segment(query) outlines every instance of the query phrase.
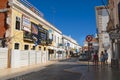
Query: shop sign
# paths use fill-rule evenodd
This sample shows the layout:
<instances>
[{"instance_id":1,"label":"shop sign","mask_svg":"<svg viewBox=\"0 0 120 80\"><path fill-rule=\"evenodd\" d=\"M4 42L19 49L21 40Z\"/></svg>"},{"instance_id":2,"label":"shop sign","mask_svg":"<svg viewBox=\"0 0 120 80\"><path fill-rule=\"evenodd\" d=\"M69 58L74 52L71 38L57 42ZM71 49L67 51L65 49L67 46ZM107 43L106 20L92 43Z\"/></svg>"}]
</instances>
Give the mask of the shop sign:
<instances>
[{"instance_id":1,"label":"shop sign","mask_svg":"<svg viewBox=\"0 0 120 80\"><path fill-rule=\"evenodd\" d=\"M29 18L23 15L22 20L22 29L26 31L31 32L31 23Z\"/></svg>"},{"instance_id":2,"label":"shop sign","mask_svg":"<svg viewBox=\"0 0 120 80\"><path fill-rule=\"evenodd\" d=\"M110 36L111 39L120 39L120 33L111 33Z\"/></svg>"}]
</instances>

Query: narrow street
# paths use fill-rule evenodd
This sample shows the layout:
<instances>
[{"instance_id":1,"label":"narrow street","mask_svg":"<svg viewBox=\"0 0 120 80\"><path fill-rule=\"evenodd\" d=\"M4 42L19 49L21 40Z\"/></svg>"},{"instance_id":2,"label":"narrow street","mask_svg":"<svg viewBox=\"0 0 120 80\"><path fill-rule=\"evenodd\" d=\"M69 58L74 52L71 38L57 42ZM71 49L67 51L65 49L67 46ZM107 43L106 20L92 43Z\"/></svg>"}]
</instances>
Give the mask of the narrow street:
<instances>
[{"instance_id":1,"label":"narrow street","mask_svg":"<svg viewBox=\"0 0 120 80\"><path fill-rule=\"evenodd\" d=\"M120 80L120 0L0 0L0 80Z\"/></svg>"},{"instance_id":2,"label":"narrow street","mask_svg":"<svg viewBox=\"0 0 120 80\"><path fill-rule=\"evenodd\" d=\"M10 79L8 80L80 80L81 74L80 73L65 71L65 69L67 69L79 66L79 64L75 62L79 61L78 60L77 58L73 58L66 60L62 60L58 62L55 64L47 66L44 67L46 68L37 72L34 72L24 75Z\"/></svg>"},{"instance_id":3,"label":"narrow street","mask_svg":"<svg viewBox=\"0 0 120 80\"><path fill-rule=\"evenodd\" d=\"M116 69L113 69L109 66L111 65L104 65L102 68L100 65L97 67L94 66L92 62L89 63L89 67L88 64L88 62L86 61L78 61L78 58L72 58L65 60L61 60L57 62L54 64L47 66L45 66L45 68L39 71L37 71L24 75L18 76L7 80L120 80L119 73L120 75L120 70Z\"/></svg>"}]
</instances>

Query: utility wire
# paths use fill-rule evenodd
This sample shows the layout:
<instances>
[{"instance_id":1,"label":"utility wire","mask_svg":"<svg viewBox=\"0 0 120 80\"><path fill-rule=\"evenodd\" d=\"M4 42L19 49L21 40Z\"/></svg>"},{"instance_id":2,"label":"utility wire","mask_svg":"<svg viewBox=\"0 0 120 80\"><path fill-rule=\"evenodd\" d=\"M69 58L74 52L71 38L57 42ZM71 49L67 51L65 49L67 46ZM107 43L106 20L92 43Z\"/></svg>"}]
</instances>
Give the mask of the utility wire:
<instances>
[{"instance_id":1,"label":"utility wire","mask_svg":"<svg viewBox=\"0 0 120 80\"><path fill-rule=\"evenodd\" d=\"M107 12L110 20L113 26L114 26L114 24L113 20L112 20L109 12L108 7L107 8L104 2L104 0L101 0L101 1Z\"/></svg>"}]
</instances>

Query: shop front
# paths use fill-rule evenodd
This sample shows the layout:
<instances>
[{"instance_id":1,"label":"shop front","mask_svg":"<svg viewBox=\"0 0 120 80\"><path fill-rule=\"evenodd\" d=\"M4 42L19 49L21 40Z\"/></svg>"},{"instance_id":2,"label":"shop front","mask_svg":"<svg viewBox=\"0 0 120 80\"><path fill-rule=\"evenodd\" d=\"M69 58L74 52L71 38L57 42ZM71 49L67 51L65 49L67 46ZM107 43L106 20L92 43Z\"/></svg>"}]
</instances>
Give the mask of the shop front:
<instances>
[{"instance_id":1,"label":"shop front","mask_svg":"<svg viewBox=\"0 0 120 80\"><path fill-rule=\"evenodd\" d=\"M55 56L54 52L54 49L48 49L48 60L54 60L54 54Z\"/></svg>"},{"instance_id":2,"label":"shop front","mask_svg":"<svg viewBox=\"0 0 120 80\"><path fill-rule=\"evenodd\" d=\"M56 48L52 46L48 46L48 60L56 60Z\"/></svg>"},{"instance_id":3,"label":"shop front","mask_svg":"<svg viewBox=\"0 0 120 80\"><path fill-rule=\"evenodd\" d=\"M56 52L57 50L56 55L56 59L59 59L57 60L61 59L65 59L66 58L65 55L66 57L64 49L60 48L57 48Z\"/></svg>"}]
</instances>

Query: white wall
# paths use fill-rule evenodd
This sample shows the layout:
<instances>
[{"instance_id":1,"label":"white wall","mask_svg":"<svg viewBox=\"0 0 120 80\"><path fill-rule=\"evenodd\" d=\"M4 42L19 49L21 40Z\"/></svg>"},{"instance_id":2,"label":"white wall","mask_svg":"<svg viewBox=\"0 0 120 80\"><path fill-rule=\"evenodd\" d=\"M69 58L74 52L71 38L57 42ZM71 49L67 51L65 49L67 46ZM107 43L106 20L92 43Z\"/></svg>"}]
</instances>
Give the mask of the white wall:
<instances>
[{"instance_id":1,"label":"white wall","mask_svg":"<svg viewBox=\"0 0 120 80\"><path fill-rule=\"evenodd\" d=\"M35 64L44 63L46 63L48 60L48 52L46 51L42 51L44 52L31 50L30 51L26 50L21 51L19 50L12 50L11 59L11 68L17 68L23 66L27 66Z\"/></svg>"},{"instance_id":2,"label":"white wall","mask_svg":"<svg viewBox=\"0 0 120 80\"><path fill-rule=\"evenodd\" d=\"M62 34L58 33L58 32L54 31L54 37L56 37L56 42L55 42L55 46L58 47L58 43L62 43ZM58 38L59 37L59 38ZM55 38L54 38L55 39ZM59 39L59 40L58 40ZM55 41L55 40L54 40ZM59 41L59 42L58 42Z\"/></svg>"},{"instance_id":3,"label":"white wall","mask_svg":"<svg viewBox=\"0 0 120 80\"><path fill-rule=\"evenodd\" d=\"M106 31L107 24L109 20L108 11L107 13L106 9L102 9L102 30L105 31Z\"/></svg>"},{"instance_id":4,"label":"white wall","mask_svg":"<svg viewBox=\"0 0 120 80\"><path fill-rule=\"evenodd\" d=\"M0 48L0 69L2 69L7 68L8 62L8 49L6 48Z\"/></svg>"},{"instance_id":5,"label":"white wall","mask_svg":"<svg viewBox=\"0 0 120 80\"><path fill-rule=\"evenodd\" d=\"M111 62L111 53L110 46L108 47L106 46L111 44L108 43L110 43L109 36L107 32L106 31L107 24L109 20L109 16L107 11L105 10L107 9L101 9L97 11L99 12L103 11L102 12L101 14L97 14L98 18L97 17L98 20L96 21L100 21L96 23L100 24L98 26L99 31L98 29L99 33L99 41L100 39L99 44L99 57L101 52L102 51L107 50L109 54L108 61L109 62ZM101 17L101 18L100 19L100 17Z\"/></svg>"}]
</instances>

